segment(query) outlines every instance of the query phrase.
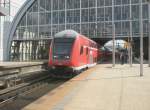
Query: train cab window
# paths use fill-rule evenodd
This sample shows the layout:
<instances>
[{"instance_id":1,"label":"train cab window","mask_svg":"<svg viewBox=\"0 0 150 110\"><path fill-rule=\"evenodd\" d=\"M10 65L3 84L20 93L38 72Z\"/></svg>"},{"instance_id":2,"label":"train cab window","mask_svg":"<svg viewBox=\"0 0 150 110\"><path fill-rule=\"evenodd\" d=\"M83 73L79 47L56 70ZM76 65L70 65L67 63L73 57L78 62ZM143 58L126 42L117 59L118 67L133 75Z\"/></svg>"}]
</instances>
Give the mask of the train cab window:
<instances>
[{"instance_id":1,"label":"train cab window","mask_svg":"<svg viewBox=\"0 0 150 110\"><path fill-rule=\"evenodd\" d=\"M84 54L83 53L83 46L81 46L80 51L80 55Z\"/></svg>"},{"instance_id":2,"label":"train cab window","mask_svg":"<svg viewBox=\"0 0 150 110\"><path fill-rule=\"evenodd\" d=\"M53 51L53 55L55 59L62 59L60 60L65 59L69 59L71 54L71 50L74 42L74 39L68 38L55 38L54 40Z\"/></svg>"}]
</instances>

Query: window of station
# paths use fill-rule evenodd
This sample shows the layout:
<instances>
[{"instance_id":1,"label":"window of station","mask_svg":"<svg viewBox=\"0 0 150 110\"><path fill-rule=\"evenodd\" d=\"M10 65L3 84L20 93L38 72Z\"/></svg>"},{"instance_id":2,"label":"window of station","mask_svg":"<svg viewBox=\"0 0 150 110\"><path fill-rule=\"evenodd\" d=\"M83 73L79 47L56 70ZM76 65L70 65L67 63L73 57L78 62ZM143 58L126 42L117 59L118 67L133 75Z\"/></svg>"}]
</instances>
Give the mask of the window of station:
<instances>
[{"instance_id":1,"label":"window of station","mask_svg":"<svg viewBox=\"0 0 150 110\"><path fill-rule=\"evenodd\" d=\"M83 9L81 10L82 14L81 18L82 22L88 22L88 16L89 12L88 14L88 9Z\"/></svg>"},{"instance_id":2,"label":"window of station","mask_svg":"<svg viewBox=\"0 0 150 110\"><path fill-rule=\"evenodd\" d=\"M105 2L105 6L111 6L112 4L112 0L104 0Z\"/></svg>"},{"instance_id":3,"label":"window of station","mask_svg":"<svg viewBox=\"0 0 150 110\"><path fill-rule=\"evenodd\" d=\"M104 1L106 0L97 0L97 5L98 7L103 6L104 6Z\"/></svg>"},{"instance_id":4,"label":"window of station","mask_svg":"<svg viewBox=\"0 0 150 110\"><path fill-rule=\"evenodd\" d=\"M104 16L105 20L106 21L111 21L112 19L112 7L106 7L105 10L105 18Z\"/></svg>"},{"instance_id":5,"label":"window of station","mask_svg":"<svg viewBox=\"0 0 150 110\"><path fill-rule=\"evenodd\" d=\"M80 0L67 0L67 9L75 9L80 8Z\"/></svg>"},{"instance_id":6,"label":"window of station","mask_svg":"<svg viewBox=\"0 0 150 110\"><path fill-rule=\"evenodd\" d=\"M89 0L89 7L95 7L96 3L96 0Z\"/></svg>"},{"instance_id":7,"label":"window of station","mask_svg":"<svg viewBox=\"0 0 150 110\"><path fill-rule=\"evenodd\" d=\"M130 2L130 0L122 0L122 4L129 4Z\"/></svg>"},{"instance_id":8,"label":"window of station","mask_svg":"<svg viewBox=\"0 0 150 110\"><path fill-rule=\"evenodd\" d=\"M133 5L132 8L132 19L136 20L139 19L139 5Z\"/></svg>"},{"instance_id":9,"label":"window of station","mask_svg":"<svg viewBox=\"0 0 150 110\"><path fill-rule=\"evenodd\" d=\"M94 22L95 21L96 13L96 9L94 8L90 9L89 10L89 22Z\"/></svg>"},{"instance_id":10,"label":"window of station","mask_svg":"<svg viewBox=\"0 0 150 110\"><path fill-rule=\"evenodd\" d=\"M65 10L65 0L59 0L59 10Z\"/></svg>"},{"instance_id":11,"label":"window of station","mask_svg":"<svg viewBox=\"0 0 150 110\"><path fill-rule=\"evenodd\" d=\"M88 0L81 0L81 7L84 8L88 8Z\"/></svg>"}]
</instances>

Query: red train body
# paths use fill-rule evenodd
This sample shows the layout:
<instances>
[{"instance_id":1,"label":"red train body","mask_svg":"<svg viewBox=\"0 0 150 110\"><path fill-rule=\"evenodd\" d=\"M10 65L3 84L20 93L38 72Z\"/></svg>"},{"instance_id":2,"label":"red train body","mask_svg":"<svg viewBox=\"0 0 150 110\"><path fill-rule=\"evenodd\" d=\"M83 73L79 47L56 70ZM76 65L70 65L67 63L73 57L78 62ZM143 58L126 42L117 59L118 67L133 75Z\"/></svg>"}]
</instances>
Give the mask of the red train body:
<instances>
[{"instance_id":1,"label":"red train body","mask_svg":"<svg viewBox=\"0 0 150 110\"><path fill-rule=\"evenodd\" d=\"M78 33L72 30L67 30L57 33L52 41L50 48L49 57L49 67L51 67L53 69L64 68L69 71L69 70L75 72L80 71L82 70L93 66L96 65L98 57L98 47L97 43Z\"/></svg>"}]
</instances>

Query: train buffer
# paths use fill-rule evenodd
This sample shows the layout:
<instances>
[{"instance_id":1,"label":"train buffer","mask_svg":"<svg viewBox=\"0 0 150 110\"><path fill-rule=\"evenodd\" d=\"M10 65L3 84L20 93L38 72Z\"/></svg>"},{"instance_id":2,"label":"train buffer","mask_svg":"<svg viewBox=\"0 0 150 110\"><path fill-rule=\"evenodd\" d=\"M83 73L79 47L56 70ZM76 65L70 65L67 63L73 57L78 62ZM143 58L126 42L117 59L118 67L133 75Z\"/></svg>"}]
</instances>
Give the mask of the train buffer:
<instances>
[{"instance_id":1,"label":"train buffer","mask_svg":"<svg viewBox=\"0 0 150 110\"><path fill-rule=\"evenodd\" d=\"M110 67L113 65L106 64L104 65L100 64L86 71L65 83L59 87L48 93L44 96L32 103L23 108L22 110L150 110L150 68L146 65L144 65L144 76L140 78L139 71L139 65L135 65L131 68L127 65L116 65L116 67L112 68Z\"/></svg>"}]
</instances>

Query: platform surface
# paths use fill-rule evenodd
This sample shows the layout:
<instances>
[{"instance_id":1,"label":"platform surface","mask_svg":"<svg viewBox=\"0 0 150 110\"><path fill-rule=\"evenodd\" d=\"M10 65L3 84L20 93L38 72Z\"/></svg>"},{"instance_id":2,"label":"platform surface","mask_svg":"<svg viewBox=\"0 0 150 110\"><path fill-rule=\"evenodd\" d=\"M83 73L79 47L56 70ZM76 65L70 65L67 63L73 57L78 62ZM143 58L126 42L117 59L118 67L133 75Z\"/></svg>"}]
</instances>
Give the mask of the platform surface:
<instances>
[{"instance_id":1,"label":"platform surface","mask_svg":"<svg viewBox=\"0 0 150 110\"><path fill-rule=\"evenodd\" d=\"M147 66L149 65L144 65L144 76L142 77L139 76L139 71L140 65L135 65L131 68L127 65L116 65L116 67L112 68L111 69L111 65L107 64L104 65L100 64L93 68L88 70L89 71L84 72L53 91L52 91L39 99L33 103L25 107L23 110L150 110L150 67Z\"/></svg>"}]
</instances>

